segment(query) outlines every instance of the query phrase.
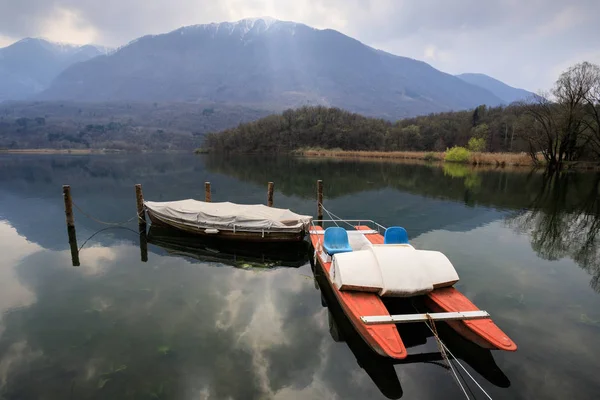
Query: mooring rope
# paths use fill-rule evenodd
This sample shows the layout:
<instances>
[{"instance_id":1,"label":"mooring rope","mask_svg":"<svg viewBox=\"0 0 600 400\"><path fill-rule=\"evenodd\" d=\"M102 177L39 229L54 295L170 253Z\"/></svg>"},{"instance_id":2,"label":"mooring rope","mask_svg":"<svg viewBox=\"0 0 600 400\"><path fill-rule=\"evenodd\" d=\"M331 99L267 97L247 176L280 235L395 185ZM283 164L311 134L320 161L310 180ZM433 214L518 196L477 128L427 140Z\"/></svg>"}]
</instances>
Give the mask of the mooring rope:
<instances>
[{"instance_id":1,"label":"mooring rope","mask_svg":"<svg viewBox=\"0 0 600 400\"><path fill-rule=\"evenodd\" d=\"M121 226L131 222L137 219L138 218L140 222L144 220L138 216L140 215L137 215L133 217L126 221L120 222L108 222L100 220L87 213L83 210L73 201L72 202L73 206L81 213L88 218L96 222L104 225L115 226Z\"/></svg>"},{"instance_id":2,"label":"mooring rope","mask_svg":"<svg viewBox=\"0 0 600 400\"><path fill-rule=\"evenodd\" d=\"M126 227L120 226L111 226L99 230L97 231L84 241L82 245L79 247L78 252L80 252L87 243L90 240L95 236L100 233L107 230L112 229L122 229L127 230L139 235L139 232L137 232L133 230Z\"/></svg>"},{"instance_id":3,"label":"mooring rope","mask_svg":"<svg viewBox=\"0 0 600 400\"><path fill-rule=\"evenodd\" d=\"M447 354L446 355L445 347L442 342L438 335L434 320L431 317L429 313L427 313L426 316L429 323L425 322L426 326L430 329L433 334L437 344L439 350L443 358L449 366L452 373L455 379L465 396L467 400L471 400L459 377Z\"/></svg>"},{"instance_id":4,"label":"mooring rope","mask_svg":"<svg viewBox=\"0 0 600 400\"><path fill-rule=\"evenodd\" d=\"M338 220L348 225L352 228L354 229L355 227L350 223L344 220L338 216L326 209L322 203L319 203L324 211L328 214L331 219L336 225L337 226L339 226L335 220L337 219Z\"/></svg>"},{"instance_id":5,"label":"mooring rope","mask_svg":"<svg viewBox=\"0 0 600 400\"><path fill-rule=\"evenodd\" d=\"M492 400L492 398L483 388L477 381L460 362L453 354L443 342L438 338L439 342L444 348L452 357L456 362L477 386L484 394L488 399ZM430 328L428 324L426 324L429 328L431 331L431 326Z\"/></svg>"},{"instance_id":6,"label":"mooring rope","mask_svg":"<svg viewBox=\"0 0 600 400\"><path fill-rule=\"evenodd\" d=\"M492 400L492 398L483 388L478 382L468 371L457 358L443 342L439 337L435 323L431 317L427 312L427 318L431 325L426 322L424 323L430 330L433 334L437 344L444 359L450 367L458 383L461 388L467 399L469 399L469 397L460 381L452 364L449 358L446 353L448 353L468 376L477 386L489 400ZM411 302L413 307L418 313L418 310L412 301ZM467 387L473 396L475 396L467 384Z\"/></svg>"}]
</instances>

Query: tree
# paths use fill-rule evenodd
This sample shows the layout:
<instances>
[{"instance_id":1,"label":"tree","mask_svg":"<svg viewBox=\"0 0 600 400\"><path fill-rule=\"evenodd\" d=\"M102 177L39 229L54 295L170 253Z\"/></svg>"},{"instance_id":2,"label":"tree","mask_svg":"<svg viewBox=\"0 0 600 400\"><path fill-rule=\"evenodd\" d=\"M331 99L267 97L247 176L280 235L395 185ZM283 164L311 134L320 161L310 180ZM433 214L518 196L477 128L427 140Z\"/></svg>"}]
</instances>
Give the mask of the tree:
<instances>
[{"instance_id":1,"label":"tree","mask_svg":"<svg viewBox=\"0 0 600 400\"><path fill-rule=\"evenodd\" d=\"M590 106L588 99L593 92L598 80L598 67L592 64L584 62L576 65L561 74L550 94L536 95L532 102L524 104L527 113L535 120L534 128L525 135L529 145L529 151L534 160L536 160L536 153L541 152L545 159L549 169L560 169L565 161L574 161L578 160L591 140L589 119L586 115L586 106Z\"/></svg>"}]
</instances>

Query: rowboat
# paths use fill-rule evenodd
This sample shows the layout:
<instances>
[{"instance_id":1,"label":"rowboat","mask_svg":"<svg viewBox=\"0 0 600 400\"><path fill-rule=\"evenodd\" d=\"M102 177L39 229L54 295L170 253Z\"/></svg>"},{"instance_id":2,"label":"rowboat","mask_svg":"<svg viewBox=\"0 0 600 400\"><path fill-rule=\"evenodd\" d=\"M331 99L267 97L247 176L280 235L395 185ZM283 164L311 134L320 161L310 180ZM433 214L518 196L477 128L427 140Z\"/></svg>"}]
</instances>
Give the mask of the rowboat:
<instances>
[{"instance_id":1,"label":"rowboat","mask_svg":"<svg viewBox=\"0 0 600 400\"><path fill-rule=\"evenodd\" d=\"M247 205L228 202L204 202L191 199L177 201L163 202L144 201L144 207L153 225L172 227L192 234L230 240L261 242L279 242L302 241L309 229L312 217L294 213L287 209L276 208L258 204Z\"/></svg>"},{"instance_id":2,"label":"rowboat","mask_svg":"<svg viewBox=\"0 0 600 400\"><path fill-rule=\"evenodd\" d=\"M461 336L483 348L510 351L516 351L517 346L492 320L487 312L479 309L465 296L453 287L459 278L449 260L441 253L414 249L410 244L405 230L400 227L386 228L372 221L341 220L320 220L321 224L334 222L347 224L352 229L345 229L337 226L325 229L321 226L312 224L309 234L314 251L315 263L321 267L342 309L356 330L367 344L380 355L399 360L405 359L408 354L396 324L419 322L433 323L444 321ZM392 297L419 298L434 312L399 314L390 314L383 299Z\"/></svg>"}]
</instances>

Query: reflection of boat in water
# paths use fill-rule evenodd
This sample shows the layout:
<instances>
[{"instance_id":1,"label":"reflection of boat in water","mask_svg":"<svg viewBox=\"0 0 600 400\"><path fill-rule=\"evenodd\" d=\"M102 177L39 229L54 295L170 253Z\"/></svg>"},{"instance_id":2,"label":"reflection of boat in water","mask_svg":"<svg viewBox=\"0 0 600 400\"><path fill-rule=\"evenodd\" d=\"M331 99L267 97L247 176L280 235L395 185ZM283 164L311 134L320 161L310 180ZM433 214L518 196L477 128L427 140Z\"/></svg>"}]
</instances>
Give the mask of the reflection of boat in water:
<instances>
[{"instance_id":1,"label":"reflection of boat in water","mask_svg":"<svg viewBox=\"0 0 600 400\"><path fill-rule=\"evenodd\" d=\"M144 205L152 224L171 227L191 234L231 240L259 242L277 242L302 241L309 227L312 217L297 214L287 209L282 209L259 204L247 205L228 202L212 203L190 199L181 201L163 202L146 201Z\"/></svg>"},{"instance_id":2,"label":"reflection of boat in water","mask_svg":"<svg viewBox=\"0 0 600 400\"><path fill-rule=\"evenodd\" d=\"M440 351L412 354L401 360L383 356L375 352L363 339L358 333L342 309L325 276L322 269L317 268L311 258L311 266L323 300L323 305L328 308L329 329L334 342L345 342L356 358L358 364L369 376L384 396L391 399L402 398L403 390L394 366L404 364L427 363L438 365L443 368L449 368L443 363L444 359ZM505 388L510 386L510 381L497 365L489 349L485 349L465 339L444 323L436 323L439 337L456 357L467 364L489 382L496 386ZM406 348L412 348L426 344L433 335L424 323L400 324L399 328ZM415 303L420 303L419 299L392 299L387 306L393 312L404 312L412 308Z\"/></svg>"},{"instance_id":3,"label":"reflection of boat in water","mask_svg":"<svg viewBox=\"0 0 600 400\"><path fill-rule=\"evenodd\" d=\"M291 267L296 268L306 264L308 260L308 245L305 241L299 242L273 243L252 243L241 241L224 241L211 237L203 237L167 227L156 226L152 225L149 230L147 237L147 242L166 250L168 254L186 257L204 262L217 262L233 266L237 268L252 269L280 267Z\"/></svg>"},{"instance_id":4,"label":"reflection of boat in water","mask_svg":"<svg viewBox=\"0 0 600 400\"><path fill-rule=\"evenodd\" d=\"M462 336L484 348L516 351L517 345L495 325L487 312L480 310L452 285L458 281L458 275L450 262L442 253L415 249L409 244L406 232L402 227L385 228L371 221L367 221L373 228L356 221L333 221L346 223L354 229L347 230L337 226L325 230L320 226L312 226L310 233L311 241L315 250L315 259L324 271L332 290L344 311L358 332L371 347L381 355L396 359L403 359L407 357L406 347L396 325L402 323L445 321ZM388 309L389 299L420 297L427 302L429 312L395 314ZM379 232L380 228L385 231L385 238Z\"/></svg>"}]
</instances>

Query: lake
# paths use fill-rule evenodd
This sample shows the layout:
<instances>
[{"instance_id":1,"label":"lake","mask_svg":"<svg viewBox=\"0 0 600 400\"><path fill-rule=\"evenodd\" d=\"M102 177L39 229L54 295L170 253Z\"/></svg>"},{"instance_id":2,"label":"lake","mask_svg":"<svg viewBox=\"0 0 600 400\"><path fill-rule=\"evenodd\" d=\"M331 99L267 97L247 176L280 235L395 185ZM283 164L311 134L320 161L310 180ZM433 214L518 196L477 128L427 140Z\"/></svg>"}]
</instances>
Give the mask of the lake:
<instances>
[{"instance_id":1,"label":"lake","mask_svg":"<svg viewBox=\"0 0 600 400\"><path fill-rule=\"evenodd\" d=\"M266 204L267 181L275 182L274 205L315 216L316 179L324 180L325 207L344 219L373 219L384 225L404 225L415 248L441 250L453 262L462 280L456 286L492 318L520 346L516 353L483 350L448 333L448 346L493 399L555 398L586 399L600 395L600 251L600 174L568 173L551 177L533 171L473 170L460 165L432 166L411 164L258 157L222 158L174 154L73 156L61 155L0 155L0 399L356 399L401 398L412 399L465 398L444 361L436 361L437 343L421 326L401 331L411 357L399 365L374 355L352 329L317 268L314 276L307 249L237 248L182 242L151 228L146 262L135 222L111 227L94 221L122 222L136 216L134 184L142 183L146 200L204 199L204 181L212 182L212 200ZM66 228L61 186L70 183L75 205L96 220L74 210L80 266L73 266ZM471 398L485 398L473 382L468 381Z\"/></svg>"}]
</instances>

